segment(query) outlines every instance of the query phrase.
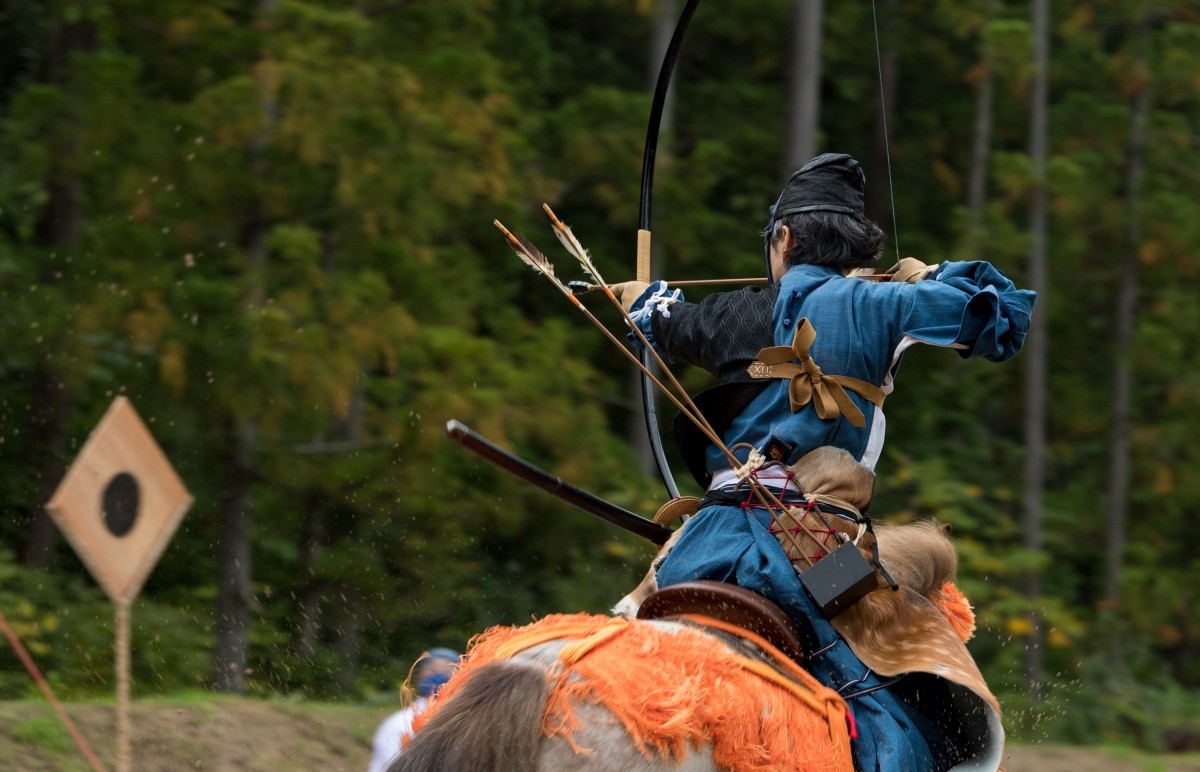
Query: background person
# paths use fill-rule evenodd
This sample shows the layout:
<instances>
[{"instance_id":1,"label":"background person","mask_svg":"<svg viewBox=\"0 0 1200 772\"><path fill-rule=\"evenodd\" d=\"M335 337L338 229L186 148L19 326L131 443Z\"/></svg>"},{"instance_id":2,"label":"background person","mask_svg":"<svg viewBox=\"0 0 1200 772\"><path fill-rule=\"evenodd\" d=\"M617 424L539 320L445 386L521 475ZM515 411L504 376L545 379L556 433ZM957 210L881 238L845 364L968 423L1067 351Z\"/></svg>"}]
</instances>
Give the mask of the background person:
<instances>
[{"instance_id":1,"label":"background person","mask_svg":"<svg viewBox=\"0 0 1200 772\"><path fill-rule=\"evenodd\" d=\"M414 720L452 675L460 660L460 654L448 648L434 648L422 655L416 666L416 697L410 704L386 718L376 730L372 744L372 753L368 772L384 772L392 760L400 753L402 738L411 733Z\"/></svg>"}]
</instances>

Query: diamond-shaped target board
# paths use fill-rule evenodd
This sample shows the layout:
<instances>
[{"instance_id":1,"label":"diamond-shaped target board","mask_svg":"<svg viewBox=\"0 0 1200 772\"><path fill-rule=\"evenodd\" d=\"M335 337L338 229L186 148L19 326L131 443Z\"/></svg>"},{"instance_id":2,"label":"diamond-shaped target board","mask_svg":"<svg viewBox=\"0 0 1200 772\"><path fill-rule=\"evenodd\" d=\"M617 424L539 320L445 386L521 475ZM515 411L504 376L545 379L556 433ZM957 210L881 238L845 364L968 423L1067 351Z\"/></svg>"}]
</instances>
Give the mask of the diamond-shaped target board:
<instances>
[{"instance_id":1,"label":"diamond-shaped target board","mask_svg":"<svg viewBox=\"0 0 1200 772\"><path fill-rule=\"evenodd\" d=\"M114 400L73 463L46 508L90 572L113 601L133 601L193 501L176 472L128 400L120 396Z\"/></svg>"}]
</instances>

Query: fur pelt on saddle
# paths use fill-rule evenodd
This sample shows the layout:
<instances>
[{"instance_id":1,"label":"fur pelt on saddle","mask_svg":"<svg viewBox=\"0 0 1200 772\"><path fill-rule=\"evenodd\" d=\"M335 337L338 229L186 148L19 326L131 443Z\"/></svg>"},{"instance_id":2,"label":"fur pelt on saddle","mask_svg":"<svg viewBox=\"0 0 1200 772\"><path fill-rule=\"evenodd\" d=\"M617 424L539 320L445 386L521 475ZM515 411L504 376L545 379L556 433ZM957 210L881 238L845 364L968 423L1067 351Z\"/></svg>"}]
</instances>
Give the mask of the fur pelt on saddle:
<instances>
[{"instance_id":1,"label":"fur pelt on saddle","mask_svg":"<svg viewBox=\"0 0 1200 772\"><path fill-rule=\"evenodd\" d=\"M999 714L1000 707L965 645L974 631L974 618L964 597L952 583L957 569L957 553L944 526L932 520L901 524L878 524L858 542L859 550L870 561L877 543L880 562L899 587L895 591L880 577L876 589L830 621L858 657L876 673L886 676L924 672L946 679L970 690ZM874 473L854 460L848 452L827 446L808 453L790 468L799 486L815 500L859 512L869 504L874 484ZM853 537L857 533L853 525L836 517L828 520Z\"/></svg>"},{"instance_id":2,"label":"fur pelt on saddle","mask_svg":"<svg viewBox=\"0 0 1200 772\"><path fill-rule=\"evenodd\" d=\"M973 761L956 769L995 769L1001 762L1004 740L999 706L965 645L974 632L974 616L965 597L953 584L958 558L945 527L933 520L903 524L880 524L856 543L864 558L871 562L877 545L880 561L899 588L894 591L882 577L877 577L877 587L829 622L859 660L883 679L902 676L888 686L890 692L941 727L952 737L957 757ZM821 448L802 457L791 469L797 482L811 500L859 513L870 500L874 485L874 472L857 463L850 454L836 448ZM688 529L687 523L666 542L640 584L614 606L614 613L635 617L642 602L658 589L658 571ZM829 526L857 538L859 525L832 515L822 520L798 507L791 509L813 519L807 522L816 537ZM790 558L799 558L794 544L776 531L776 537ZM812 553L812 542L800 545L802 551ZM777 522L775 531L793 524ZM803 570L808 564L803 559L795 561Z\"/></svg>"}]
</instances>

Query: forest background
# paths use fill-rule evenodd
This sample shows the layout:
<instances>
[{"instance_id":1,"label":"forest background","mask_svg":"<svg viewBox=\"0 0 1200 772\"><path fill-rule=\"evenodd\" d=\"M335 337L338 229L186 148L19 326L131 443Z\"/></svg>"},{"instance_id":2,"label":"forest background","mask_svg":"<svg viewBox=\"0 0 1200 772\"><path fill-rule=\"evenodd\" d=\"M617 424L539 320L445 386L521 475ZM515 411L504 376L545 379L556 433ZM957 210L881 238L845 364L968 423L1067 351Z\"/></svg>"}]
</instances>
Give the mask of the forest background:
<instances>
[{"instance_id":1,"label":"forest background","mask_svg":"<svg viewBox=\"0 0 1200 772\"><path fill-rule=\"evenodd\" d=\"M414 658L429 645L463 648L473 632L553 612L606 609L640 579L654 548L477 462L443 436L445 420L456 418L569 481L648 517L665 497L642 449L641 409L627 362L551 286L515 259L490 223L495 217L541 244L566 278L583 278L556 250L539 205L547 201L574 228L610 282L632 277L643 145L653 79L682 5L674 0L228 0L0 1L0 569L0 605L63 697L112 694L112 608L42 509L113 397L132 400L196 499L133 609L135 697L194 689L346 700L390 699ZM1191 285L1200 275L1200 7L1194 2L725 0L699 4L680 56L658 156L654 203L655 277L683 279L760 275L766 210L789 173L816 151L851 152L866 166L870 214L893 235L883 258L986 259L1040 295L1031 345L1013 364L997 367L934 350L912 350L888 405L889 429L873 515L898 522L931 515L952 524L961 556L959 583L976 606L980 629L971 646L1018 737L1133 742L1154 749L1200 740L1200 532L1190 519L1200 506L1195 417L1200 406L1200 308ZM15 654L0 648L0 698L34 693ZM616 330L612 309L590 296L586 302ZM685 373L693 391L710 382L704 373Z\"/></svg>"}]
</instances>

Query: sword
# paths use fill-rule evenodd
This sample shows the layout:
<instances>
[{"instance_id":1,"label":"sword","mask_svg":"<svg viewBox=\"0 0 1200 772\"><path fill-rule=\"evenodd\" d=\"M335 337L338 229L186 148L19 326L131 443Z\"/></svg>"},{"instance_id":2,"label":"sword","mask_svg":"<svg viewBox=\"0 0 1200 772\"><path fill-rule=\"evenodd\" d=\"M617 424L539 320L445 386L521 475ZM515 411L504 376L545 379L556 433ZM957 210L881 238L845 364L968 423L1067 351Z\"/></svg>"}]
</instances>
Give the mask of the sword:
<instances>
[{"instance_id":1,"label":"sword","mask_svg":"<svg viewBox=\"0 0 1200 772\"><path fill-rule=\"evenodd\" d=\"M446 426L446 434L454 441L484 459L517 477L609 523L647 539L660 546L671 536L672 530L572 485L536 466L478 434L457 420L449 420Z\"/></svg>"}]
</instances>

